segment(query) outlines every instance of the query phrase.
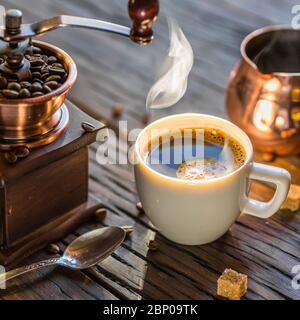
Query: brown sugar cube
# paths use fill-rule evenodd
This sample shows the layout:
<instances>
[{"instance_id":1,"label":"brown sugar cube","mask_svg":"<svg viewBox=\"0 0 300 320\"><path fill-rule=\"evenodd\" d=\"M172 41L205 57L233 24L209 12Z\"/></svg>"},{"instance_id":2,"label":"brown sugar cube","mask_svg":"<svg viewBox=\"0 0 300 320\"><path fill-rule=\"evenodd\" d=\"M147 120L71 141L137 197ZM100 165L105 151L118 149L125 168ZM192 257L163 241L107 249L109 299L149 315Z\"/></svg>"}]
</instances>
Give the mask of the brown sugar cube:
<instances>
[{"instance_id":1,"label":"brown sugar cube","mask_svg":"<svg viewBox=\"0 0 300 320\"><path fill-rule=\"evenodd\" d=\"M287 197L285 201L281 207L281 209L285 209L289 210L293 212L298 211L300 207L300 185L292 184L291 184Z\"/></svg>"},{"instance_id":2,"label":"brown sugar cube","mask_svg":"<svg viewBox=\"0 0 300 320\"><path fill-rule=\"evenodd\" d=\"M247 289L247 275L242 274L235 271L231 269L225 269L223 273L219 278L217 282L217 293L218 295L229 299L230 300L240 300L241 297L246 293Z\"/></svg>"}]
</instances>

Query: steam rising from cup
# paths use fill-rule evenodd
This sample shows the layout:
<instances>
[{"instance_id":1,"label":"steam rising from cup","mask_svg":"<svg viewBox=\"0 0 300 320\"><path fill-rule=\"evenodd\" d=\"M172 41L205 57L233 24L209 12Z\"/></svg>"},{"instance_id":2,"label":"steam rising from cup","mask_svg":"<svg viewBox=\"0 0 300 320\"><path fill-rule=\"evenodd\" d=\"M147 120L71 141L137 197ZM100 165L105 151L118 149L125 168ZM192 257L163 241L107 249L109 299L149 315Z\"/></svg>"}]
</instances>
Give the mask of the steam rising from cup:
<instances>
[{"instance_id":1,"label":"steam rising from cup","mask_svg":"<svg viewBox=\"0 0 300 320\"><path fill-rule=\"evenodd\" d=\"M192 68L194 57L192 47L181 29L175 21L169 18L168 22L170 38L170 47L169 45L168 55L163 63L163 67L161 69L161 76L149 91L146 102L147 109L160 109L170 107L179 101L185 93L187 88L188 76Z\"/></svg>"}]
</instances>

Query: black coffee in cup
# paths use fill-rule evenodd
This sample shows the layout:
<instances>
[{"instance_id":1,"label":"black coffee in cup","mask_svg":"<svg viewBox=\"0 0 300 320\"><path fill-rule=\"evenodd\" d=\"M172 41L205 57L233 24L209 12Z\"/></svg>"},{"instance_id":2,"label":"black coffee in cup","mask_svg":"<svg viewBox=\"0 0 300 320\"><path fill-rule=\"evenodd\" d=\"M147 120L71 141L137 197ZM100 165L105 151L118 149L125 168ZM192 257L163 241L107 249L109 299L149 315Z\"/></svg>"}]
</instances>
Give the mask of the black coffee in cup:
<instances>
[{"instance_id":1,"label":"black coffee in cup","mask_svg":"<svg viewBox=\"0 0 300 320\"><path fill-rule=\"evenodd\" d=\"M162 131L161 134L154 134L155 138L151 139L146 154L146 163L154 170L164 175L175 178L187 180L204 180L221 177L234 171L244 163L246 158L246 153L244 147L235 139L228 134L218 129L206 128L187 128L167 133Z\"/></svg>"}]
</instances>

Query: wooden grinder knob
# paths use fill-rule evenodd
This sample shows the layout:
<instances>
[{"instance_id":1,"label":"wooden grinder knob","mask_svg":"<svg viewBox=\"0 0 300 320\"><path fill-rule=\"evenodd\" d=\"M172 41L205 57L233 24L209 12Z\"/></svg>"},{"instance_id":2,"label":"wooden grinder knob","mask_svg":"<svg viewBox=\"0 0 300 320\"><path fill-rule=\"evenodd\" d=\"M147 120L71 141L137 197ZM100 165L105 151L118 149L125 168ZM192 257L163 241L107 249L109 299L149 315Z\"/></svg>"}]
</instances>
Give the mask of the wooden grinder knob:
<instances>
[{"instance_id":1,"label":"wooden grinder knob","mask_svg":"<svg viewBox=\"0 0 300 320\"><path fill-rule=\"evenodd\" d=\"M129 15L133 22L130 36L131 40L140 44L147 44L151 42L153 38L153 32L152 28L153 24L157 18L159 10L159 0L129 0L128 7Z\"/></svg>"}]
</instances>

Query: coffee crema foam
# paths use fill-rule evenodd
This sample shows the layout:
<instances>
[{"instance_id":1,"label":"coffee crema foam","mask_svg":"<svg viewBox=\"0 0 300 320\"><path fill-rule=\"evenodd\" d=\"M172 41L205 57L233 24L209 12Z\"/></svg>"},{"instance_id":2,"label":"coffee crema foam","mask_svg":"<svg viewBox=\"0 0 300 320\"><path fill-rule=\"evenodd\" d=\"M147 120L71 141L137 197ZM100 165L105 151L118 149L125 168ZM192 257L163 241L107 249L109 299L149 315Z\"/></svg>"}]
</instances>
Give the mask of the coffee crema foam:
<instances>
[{"instance_id":1,"label":"coffee crema foam","mask_svg":"<svg viewBox=\"0 0 300 320\"><path fill-rule=\"evenodd\" d=\"M226 166L222 164L217 162L217 160L206 158L202 159L196 159L188 160L184 162L180 165L176 172L177 178L187 180L198 180L209 179L217 177L225 174L227 170Z\"/></svg>"},{"instance_id":2,"label":"coffee crema foam","mask_svg":"<svg viewBox=\"0 0 300 320\"><path fill-rule=\"evenodd\" d=\"M238 141L222 131L218 129L206 128L186 128L180 130L178 135L170 133L169 136L160 136L156 139L156 143L150 142L148 145L147 164L156 171L165 175L185 180L206 180L224 176L234 171L244 163L246 159L246 153L244 148ZM187 131L191 140L186 140ZM199 138L199 132L203 133ZM169 161L163 161L163 159L169 159Z\"/></svg>"},{"instance_id":3,"label":"coffee crema foam","mask_svg":"<svg viewBox=\"0 0 300 320\"><path fill-rule=\"evenodd\" d=\"M204 128L204 139L221 145L226 147L226 140L228 143L228 147L232 150L234 158L235 164L238 167L242 165L245 162L246 158L246 152L244 148L238 141L222 131L218 129L210 129Z\"/></svg>"}]
</instances>

